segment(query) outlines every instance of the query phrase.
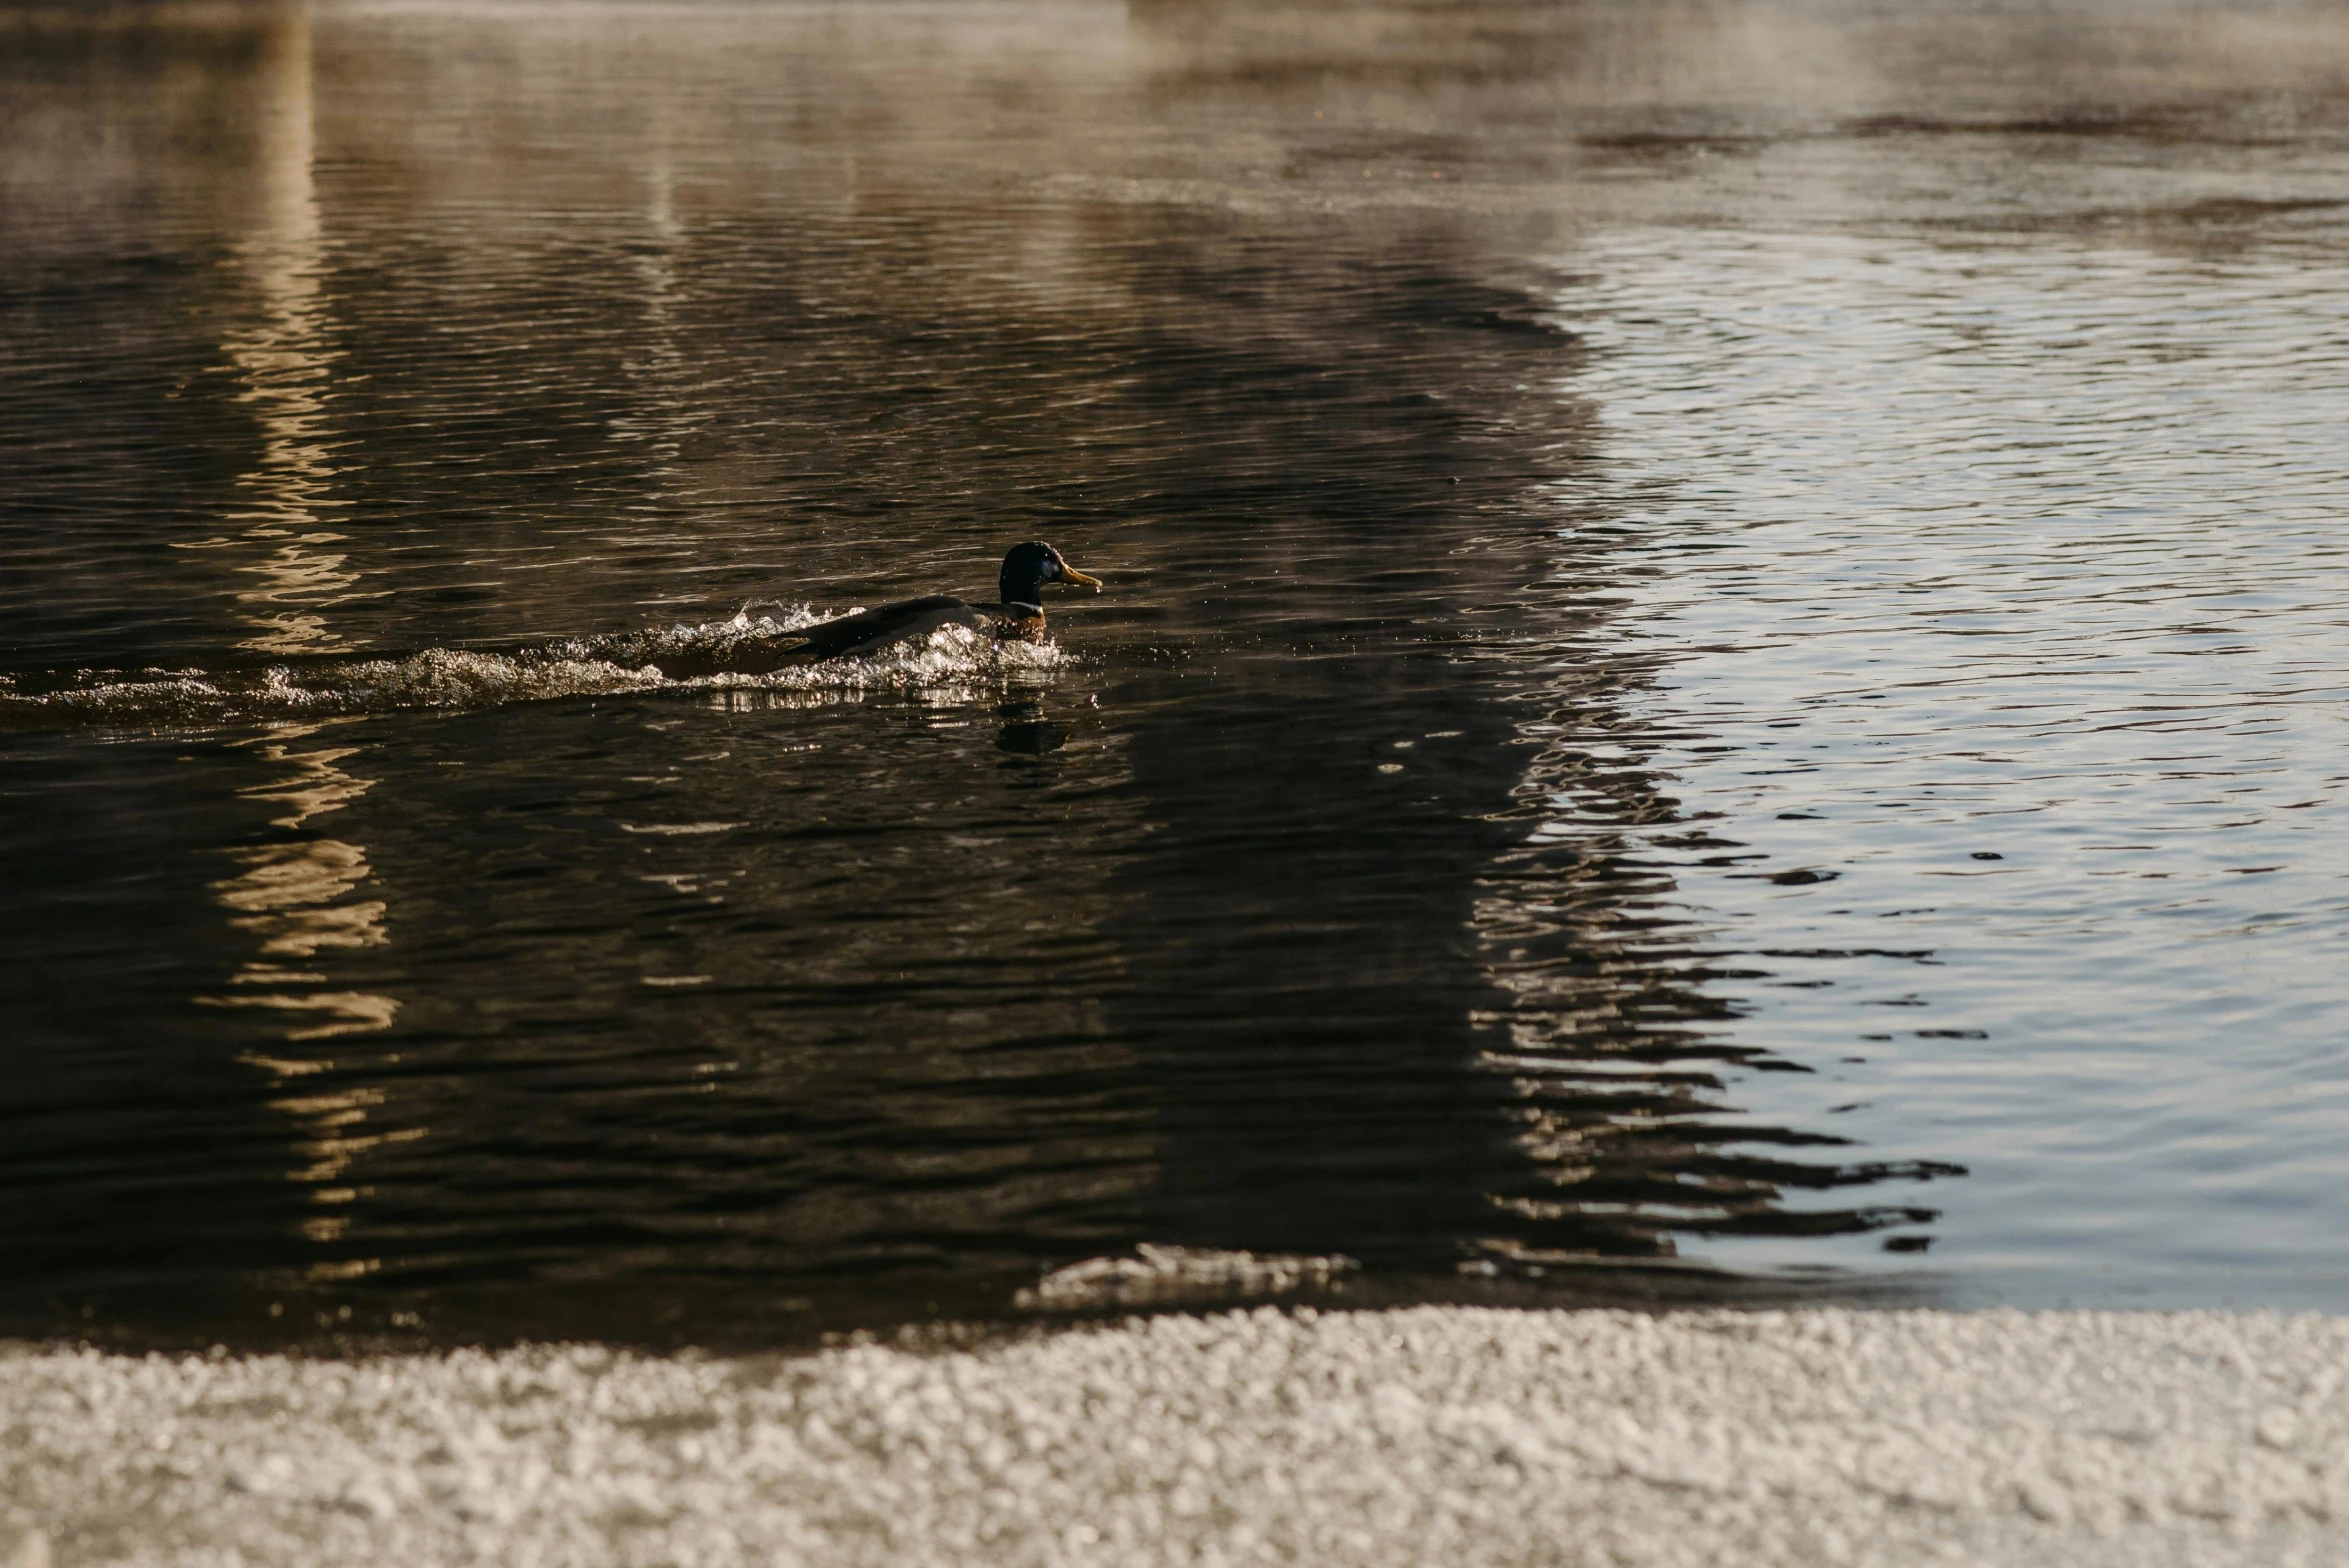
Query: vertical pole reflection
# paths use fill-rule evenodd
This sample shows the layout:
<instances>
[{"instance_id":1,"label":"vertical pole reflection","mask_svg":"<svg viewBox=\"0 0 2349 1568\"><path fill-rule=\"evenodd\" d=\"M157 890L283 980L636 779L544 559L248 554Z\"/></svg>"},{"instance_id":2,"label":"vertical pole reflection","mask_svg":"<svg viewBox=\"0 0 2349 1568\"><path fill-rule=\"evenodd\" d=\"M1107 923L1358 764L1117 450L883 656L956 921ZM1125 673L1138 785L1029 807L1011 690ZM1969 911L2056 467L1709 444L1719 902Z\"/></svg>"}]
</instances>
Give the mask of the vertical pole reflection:
<instances>
[{"instance_id":1,"label":"vertical pole reflection","mask_svg":"<svg viewBox=\"0 0 2349 1568\"><path fill-rule=\"evenodd\" d=\"M640 286L645 325L640 358L630 359L631 389L641 401L641 414L613 419L615 436L644 443L647 473L653 482L649 506L674 505L686 490L682 466L686 435L695 417L686 358L678 340L679 256L686 242L686 228L676 208L676 172L665 115L656 112L650 131L651 161L645 172L644 240L630 247L630 263Z\"/></svg>"},{"instance_id":2,"label":"vertical pole reflection","mask_svg":"<svg viewBox=\"0 0 2349 1568\"><path fill-rule=\"evenodd\" d=\"M236 852L247 868L241 875L212 884L214 895L232 913L231 924L261 937L259 956L238 969L233 984L261 988L240 1001L318 1019L289 1031L288 1040L311 1040L384 1028L398 1010L396 1000L363 993L303 990L328 978L308 968L324 950L364 948L384 943L383 902L350 899L372 873L363 848L340 840L305 836ZM314 816L341 809L373 785L337 766L355 747L296 751L286 742L318 734L325 725L285 728L254 744L269 763L291 766L292 773L241 792L248 797L287 804L291 813L272 819L271 826L295 834ZM321 1070L325 1063L269 1061L263 1064L287 1078Z\"/></svg>"},{"instance_id":3,"label":"vertical pole reflection","mask_svg":"<svg viewBox=\"0 0 2349 1568\"><path fill-rule=\"evenodd\" d=\"M236 992L203 1000L216 1005L269 1009L287 1017L286 1048L273 1053L249 1052L241 1059L268 1072L281 1091L335 1066L333 1060L307 1052L310 1043L386 1029L399 1011L398 1000L377 993L328 987L329 977L314 966L322 953L379 946L386 941L383 901L354 897L372 874L363 848L338 839L310 836L304 831L311 818L341 810L373 784L339 767L356 748L295 749L291 743L319 734L328 726L291 726L253 743L267 761L293 770L241 793L291 808L269 824L291 837L238 852L245 871L213 885L214 895L232 913L231 924L260 938L259 953L232 977ZM355 1155L378 1144L422 1136L416 1129L377 1133L357 1130L383 1098L382 1091L363 1087L341 1091L289 1092L271 1102L272 1108L295 1118L304 1133L296 1149L306 1164L287 1173L291 1180L310 1186L314 1203L336 1210L359 1195L340 1181ZM338 1240L349 1226L345 1214L330 1211L304 1220L301 1233L316 1243ZM314 1279L362 1271L348 1265L320 1263L310 1271Z\"/></svg>"},{"instance_id":4,"label":"vertical pole reflection","mask_svg":"<svg viewBox=\"0 0 2349 1568\"><path fill-rule=\"evenodd\" d=\"M321 651L340 645L319 611L344 600L358 579L344 555L324 550L346 536L320 527L321 514L341 504L328 493L334 475L322 428L331 359L320 298L323 266L321 225L313 184L312 66L309 13L296 8L267 22L254 87L258 187L254 222L235 253L261 307L258 321L227 336L224 349L247 383L239 399L254 410L263 439L262 459L239 483L247 502L230 520L244 525L234 540L260 552L237 571L254 581L234 597L254 631L240 645L259 652L281 654Z\"/></svg>"},{"instance_id":5,"label":"vertical pole reflection","mask_svg":"<svg viewBox=\"0 0 2349 1568\"><path fill-rule=\"evenodd\" d=\"M330 494L336 475L324 429L332 356L323 299L323 234L313 178L312 45L308 12L295 7L265 20L253 78L256 190L250 225L234 252L258 307L256 320L226 335L223 349L246 383L238 399L253 410L263 440L259 461L239 479L241 531L222 544L249 553L234 600L252 632L239 645L268 655L323 651L344 645L322 612L348 598L359 577L331 547L345 537L320 526L321 517L343 503ZM311 823L363 796L375 782L345 768L357 747L298 744L328 732L329 724L283 726L247 744L281 773L241 793L288 808L269 823L277 838L237 852L243 871L211 886L232 925L259 938L258 954L235 973L229 994L201 999L209 1004L267 1010L285 1019L281 1047L243 1057L271 1075L279 1094L270 1105L297 1122L300 1165L287 1172L322 1210L303 1221L300 1232L312 1243L336 1242L348 1228L347 1207L359 1194L342 1180L359 1151L422 1133L361 1131L383 1094L367 1087L303 1092L301 1082L334 1068L317 1043L386 1029L400 1008L396 998L333 985L318 963L324 955L384 944L384 902L362 895L372 871L361 845L317 834ZM367 1262L318 1261L306 1271L316 1281L366 1273Z\"/></svg>"}]
</instances>

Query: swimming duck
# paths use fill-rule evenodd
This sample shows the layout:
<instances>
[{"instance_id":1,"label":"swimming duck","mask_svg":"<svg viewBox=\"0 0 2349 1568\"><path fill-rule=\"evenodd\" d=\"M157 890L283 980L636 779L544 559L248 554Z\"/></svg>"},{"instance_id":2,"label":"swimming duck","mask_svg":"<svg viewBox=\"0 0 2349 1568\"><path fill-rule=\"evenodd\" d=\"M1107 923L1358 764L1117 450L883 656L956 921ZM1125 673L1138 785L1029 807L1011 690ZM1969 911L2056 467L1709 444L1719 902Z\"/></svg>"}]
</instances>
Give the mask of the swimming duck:
<instances>
[{"instance_id":1,"label":"swimming duck","mask_svg":"<svg viewBox=\"0 0 2349 1568\"><path fill-rule=\"evenodd\" d=\"M867 656L903 642L925 638L943 626L960 625L1005 641L1042 642L1046 631L1041 588L1051 582L1102 590L1102 582L1075 569L1049 544L1029 540L1013 546L1005 555L999 576L999 603L971 604L951 596L937 595L895 602L773 637L747 639L725 647L682 650L654 662L665 679L688 679L719 673L764 674L783 667Z\"/></svg>"}]
</instances>

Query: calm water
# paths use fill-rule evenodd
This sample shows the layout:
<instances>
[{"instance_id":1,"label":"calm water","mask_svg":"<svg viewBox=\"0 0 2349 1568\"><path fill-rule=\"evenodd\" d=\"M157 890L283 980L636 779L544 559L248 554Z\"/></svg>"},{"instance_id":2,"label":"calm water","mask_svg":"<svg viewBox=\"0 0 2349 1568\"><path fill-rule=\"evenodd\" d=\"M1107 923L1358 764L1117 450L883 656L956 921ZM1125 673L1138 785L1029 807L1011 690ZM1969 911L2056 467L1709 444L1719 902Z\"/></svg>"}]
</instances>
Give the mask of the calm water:
<instances>
[{"instance_id":1,"label":"calm water","mask_svg":"<svg viewBox=\"0 0 2349 1568\"><path fill-rule=\"evenodd\" d=\"M0 1026L5 1329L273 1340L317 1330L781 1342L825 1327L1004 1312L1056 1268L1185 1247L1201 1301L1266 1283L1210 1250L1317 1260L1358 1295L1605 1299L1893 1293L1909 1300L2349 1305L2349 531L2349 14L2336 9L1700 7L1230 9L1118 6L334 6L0 12ZM651 653L921 592L986 590L1006 544L1044 536L1110 591L1056 604L1051 647L936 646L813 675L664 684Z\"/></svg>"}]
</instances>

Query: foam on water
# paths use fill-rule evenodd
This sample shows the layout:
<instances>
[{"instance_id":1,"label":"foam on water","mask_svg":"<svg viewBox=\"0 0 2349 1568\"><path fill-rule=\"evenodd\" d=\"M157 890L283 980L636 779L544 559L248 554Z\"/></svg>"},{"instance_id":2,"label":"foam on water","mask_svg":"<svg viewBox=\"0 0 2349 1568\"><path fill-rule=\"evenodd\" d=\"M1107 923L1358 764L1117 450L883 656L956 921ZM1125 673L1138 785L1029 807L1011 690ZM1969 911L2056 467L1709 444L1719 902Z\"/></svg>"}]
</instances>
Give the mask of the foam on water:
<instances>
[{"instance_id":1,"label":"foam on water","mask_svg":"<svg viewBox=\"0 0 2349 1568\"><path fill-rule=\"evenodd\" d=\"M1346 1256L1256 1254L1243 1250L1205 1249L1140 1243L1133 1257L1097 1257L1057 1269L1017 1296L1017 1305L1032 1310L1076 1311L1227 1303L1291 1295L1310 1287L1323 1286L1361 1266Z\"/></svg>"}]
</instances>

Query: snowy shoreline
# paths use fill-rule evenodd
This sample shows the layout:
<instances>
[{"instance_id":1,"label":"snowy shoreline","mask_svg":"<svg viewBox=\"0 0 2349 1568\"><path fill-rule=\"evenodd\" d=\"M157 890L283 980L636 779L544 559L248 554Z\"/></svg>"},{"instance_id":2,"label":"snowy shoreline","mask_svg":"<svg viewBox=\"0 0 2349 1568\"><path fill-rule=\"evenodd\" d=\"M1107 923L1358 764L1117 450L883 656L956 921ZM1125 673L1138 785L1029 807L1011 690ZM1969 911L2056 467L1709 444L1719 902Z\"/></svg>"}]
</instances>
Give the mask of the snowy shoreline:
<instances>
[{"instance_id":1,"label":"snowy shoreline","mask_svg":"<svg viewBox=\"0 0 2349 1568\"><path fill-rule=\"evenodd\" d=\"M259 1356L136 1356L24 1347L0 1350L7 1478L0 1496L0 1565L541 1565L1302 1563L1306 1564L2349 1563L2349 1318L2220 1312L1544 1311L1427 1307L1365 1312L1260 1311L1125 1320L946 1351L866 1345L795 1356L646 1356L583 1345L336 1360Z\"/></svg>"}]
</instances>

